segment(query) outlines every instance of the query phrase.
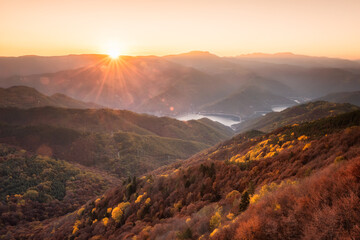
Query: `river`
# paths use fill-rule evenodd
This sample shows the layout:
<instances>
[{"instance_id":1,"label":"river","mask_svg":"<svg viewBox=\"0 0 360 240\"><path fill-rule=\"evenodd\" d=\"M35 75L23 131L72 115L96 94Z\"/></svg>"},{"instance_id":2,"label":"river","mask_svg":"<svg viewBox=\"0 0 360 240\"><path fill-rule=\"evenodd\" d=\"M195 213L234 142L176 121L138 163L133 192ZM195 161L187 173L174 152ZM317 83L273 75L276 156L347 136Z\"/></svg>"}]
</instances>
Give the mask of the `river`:
<instances>
[{"instance_id":1,"label":"river","mask_svg":"<svg viewBox=\"0 0 360 240\"><path fill-rule=\"evenodd\" d=\"M191 113L189 114L181 115L176 117L176 119L183 121L196 120L203 118L207 118L213 121L216 121L222 124L230 127L230 126L241 122L241 120L237 121L229 117L218 115L217 116L211 115L204 115L195 113Z\"/></svg>"}]
</instances>

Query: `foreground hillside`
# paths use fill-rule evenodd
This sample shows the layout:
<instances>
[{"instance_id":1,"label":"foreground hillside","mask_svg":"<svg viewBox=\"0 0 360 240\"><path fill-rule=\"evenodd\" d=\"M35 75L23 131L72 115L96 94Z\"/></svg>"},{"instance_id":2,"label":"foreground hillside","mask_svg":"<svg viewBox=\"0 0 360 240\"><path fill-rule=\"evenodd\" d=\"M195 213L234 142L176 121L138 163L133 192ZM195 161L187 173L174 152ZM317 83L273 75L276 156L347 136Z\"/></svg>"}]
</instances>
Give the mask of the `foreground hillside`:
<instances>
[{"instance_id":1,"label":"foreground hillside","mask_svg":"<svg viewBox=\"0 0 360 240\"><path fill-rule=\"evenodd\" d=\"M76 100L65 95L61 94L55 94L51 96L47 96L39 92L33 88L28 87L24 86L16 86L3 89L5 88L0 88L0 107L7 107L28 108L41 107L48 106L70 108L76 108L80 109L87 108L99 108L102 106L92 103L88 103Z\"/></svg>"},{"instance_id":2,"label":"foreground hillside","mask_svg":"<svg viewBox=\"0 0 360 240\"><path fill-rule=\"evenodd\" d=\"M129 178L124 184L89 202L77 211L64 217L43 222L41 228L36 224L29 226L31 230L19 228L14 232L15 236L27 238L72 239L199 239L312 239L316 236L324 239L335 238L356 238L359 234L359 220L360 128L360 110L303 124L283 127L265 135L255 132L242 134L184 162L140 178Z\"/></svg>"},{"instance_id":3,"label":"foreground hillside","mask_svg":"<svg viewBox=\"0 0 360 240\"><path fill-rule=\"evenodd\" d=\"M23 226L27 226L72 212L94 197L103 194L105 190L121 184L122 180L129 176L138 176L155 169L188 157L232 135L232 129L206 119L202 119L195 121L183 122L168 118L158 118L153 116L136 114L128 111L118 111L107 109L70 109L50 107L24 109L14 108L0 108L0 179L2 183L0 189L0 236L7 238L11 235L5 235Z\"/></svg>"},{"instance_id":4,"label":"foreground hillside","mask_svg":"<svg viewBox=\"0 0 360 240\"><path fill-rule=\"evenodd\" d=\"M265 132L269 132L283 126L304 122L316 120L324 117L333 116L344 113L354 111L359 109L359 107L346 103L332 103L321 101L316 101L296 106L286 109L281 112L275 112L269 113L262 117L253 120L240 123L233 126L237 132L245 132L251 130L257 130Z\"/></svg>"}]
</instances>

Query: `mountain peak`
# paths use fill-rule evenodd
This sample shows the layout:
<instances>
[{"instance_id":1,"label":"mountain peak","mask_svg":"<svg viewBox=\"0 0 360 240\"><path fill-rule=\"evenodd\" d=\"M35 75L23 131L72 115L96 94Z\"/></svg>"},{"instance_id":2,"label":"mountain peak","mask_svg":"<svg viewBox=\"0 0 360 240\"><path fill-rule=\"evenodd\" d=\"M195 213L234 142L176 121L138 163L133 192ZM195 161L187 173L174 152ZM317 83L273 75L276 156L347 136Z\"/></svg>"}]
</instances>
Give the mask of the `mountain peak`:
<instances>
[{"instance_id":1,"label":"mountain peak","mask_svg":"<svg viewBox=\"0 0 360 240\"><path fill-rule=\"evenodd\" d=\"M210 51L203 51L196 50L188 52L175 55L170 55L166 57L169 57L174 56L174 57L178 56L185 57L183 56L193 57L197 57L201 58L206 57L218 58L218 56L209 52Z\"/></svg>"}]
</instances>

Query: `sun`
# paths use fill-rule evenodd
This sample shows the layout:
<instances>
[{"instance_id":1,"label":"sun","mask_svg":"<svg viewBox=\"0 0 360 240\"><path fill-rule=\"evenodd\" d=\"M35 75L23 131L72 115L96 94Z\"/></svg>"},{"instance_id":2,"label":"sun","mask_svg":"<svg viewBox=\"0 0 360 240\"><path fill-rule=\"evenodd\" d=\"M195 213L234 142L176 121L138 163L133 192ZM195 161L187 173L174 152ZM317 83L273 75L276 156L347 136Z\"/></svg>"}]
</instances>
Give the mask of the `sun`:
<instances>
[{"instance_id":1,"label":"sun","mask_svg":"<svg viewBox=\"0 0 360 240\"><path fill-rule=\"evenodd\" d=\"M120 55L120 51L116 49L110 49L112 50L108 50L107 55L112 59L118 59Z\"/></svg>"},{"instance_id":2,"label":"sun","mask_svg":"<svg viewBox=\"0 0 360 240\"><path fill-rule=\"evenodd\" d=\"M122 43L114 41L110 41L103 44L102 48L102 52L108 55L109 57L110 58L114 60L118 59L120 56L120 55L124 54L124 49L125 49Z\"/></svg>"}]
</instances>

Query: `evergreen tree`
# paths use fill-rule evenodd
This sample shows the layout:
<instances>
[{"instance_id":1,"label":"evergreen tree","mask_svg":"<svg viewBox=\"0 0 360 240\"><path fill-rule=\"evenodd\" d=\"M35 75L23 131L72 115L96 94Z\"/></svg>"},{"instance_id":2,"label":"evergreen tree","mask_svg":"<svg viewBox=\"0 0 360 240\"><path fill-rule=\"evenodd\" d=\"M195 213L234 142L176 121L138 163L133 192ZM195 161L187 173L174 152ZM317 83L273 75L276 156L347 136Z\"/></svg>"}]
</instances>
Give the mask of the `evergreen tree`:
<instances>
[{"instance_id":1,"label":"evergreen tree","mask_svg":"<svg viewBox=\"0 0 360 240\"><path fill-rule=\"evenodd\" d=\"M249 193L246 191L245 191L242 196L241 199L241 201L239 207L239 211L242 212L246 210L248 208L250 201Z\"/></svg>"}]
</instances>

